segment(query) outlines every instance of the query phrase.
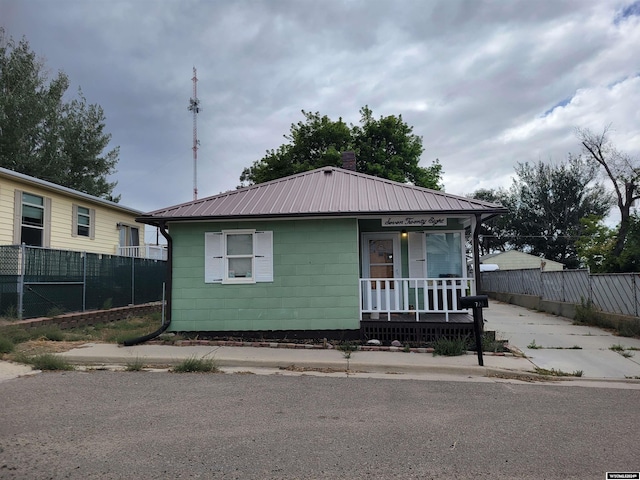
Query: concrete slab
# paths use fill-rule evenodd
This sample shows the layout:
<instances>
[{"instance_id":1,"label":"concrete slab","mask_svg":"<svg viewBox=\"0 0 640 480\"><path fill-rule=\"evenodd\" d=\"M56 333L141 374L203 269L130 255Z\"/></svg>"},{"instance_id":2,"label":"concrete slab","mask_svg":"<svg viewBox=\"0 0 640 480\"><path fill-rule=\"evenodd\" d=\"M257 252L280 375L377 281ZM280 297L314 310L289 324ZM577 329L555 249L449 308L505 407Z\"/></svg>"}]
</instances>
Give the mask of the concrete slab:
<instances>
[{"instance_id":1,"label":"concrete slab","mask_svg":"<svg viewBox=\"0 0 640 480\"><path fill-rule=\"evenodd\" d=\"M336 350L271 348L211 346L187 346L139 345L132 347L123 347L111 344L89 344L60 354L74 364L124 364L138 360L150 365L174 365L188 358L213 358L219 367L256 368L282 368L294 365L300 367L337 370L342 371L347 370L347 360L341 352ZM526 359L514 356L502 356L484 355L484 367L479 367L475 353L454 357L435 356L430 353L421 353L357 351L352 354L348 364L350 370L381 373L429 373L485 375L489 369L525 372L532 370L532 363Z\"/></svg>"},{"instance_id":2,"label":"concrete slab","mask_svg":"<svg viewBox=\"0 0 640 480\"><path fill-rule=\"evenodd\" d=\"M573 324L571 319L526 309L518 306L492 301L483 315L488 321L484 327L488 330L495 330L497 338L507 339L510 346L515 347L526 355L534 365L540 368L560 370L569 373L581 370L586 378L640 378L640 339L629 338L616 336L609 332L595 327ZM611 350L612 345L620 345L625 351L626 358L622 355ZM534 345L539 348L528 348Z\"/></svg>"},{"instance_id":3,"label":"concrete slab","mask_svg":"<svg viewBox=\"0 0 640 480\"><path fill-rule=\"evenodd\" d=\"M39 372L33 370L30 366L3 361L0 361L0 382L11 379L34 374Z\"/></svg>"}]
</instances>

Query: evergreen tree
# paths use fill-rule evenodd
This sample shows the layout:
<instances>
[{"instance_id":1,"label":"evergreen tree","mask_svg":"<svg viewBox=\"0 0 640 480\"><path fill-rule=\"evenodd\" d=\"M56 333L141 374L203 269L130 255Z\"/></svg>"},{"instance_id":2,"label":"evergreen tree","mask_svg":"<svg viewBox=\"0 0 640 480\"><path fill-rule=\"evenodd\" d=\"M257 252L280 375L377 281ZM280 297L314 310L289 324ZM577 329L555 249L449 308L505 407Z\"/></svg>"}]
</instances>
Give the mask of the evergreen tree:
<instances>
[{"instance_id":1,"label":"evergreen tree","mask_svg":"<svg viewBox=\"0 0 640 480\"><path fill-rule=\"evenodd\" d=\"M67 102L63 101L63 97L69 86L69 79L62 71L49 81L43 61L38 59L25 39L15 43L0 26L0 166L21 173L45 180L99 197L119 201L111 195L117 182L109 182L107 177L115 172L119 151L118 147L105 151L112 136L105 132L105 116L101 106L88 104L80 90L77 98Z\"/></svg>"}]
</instances>

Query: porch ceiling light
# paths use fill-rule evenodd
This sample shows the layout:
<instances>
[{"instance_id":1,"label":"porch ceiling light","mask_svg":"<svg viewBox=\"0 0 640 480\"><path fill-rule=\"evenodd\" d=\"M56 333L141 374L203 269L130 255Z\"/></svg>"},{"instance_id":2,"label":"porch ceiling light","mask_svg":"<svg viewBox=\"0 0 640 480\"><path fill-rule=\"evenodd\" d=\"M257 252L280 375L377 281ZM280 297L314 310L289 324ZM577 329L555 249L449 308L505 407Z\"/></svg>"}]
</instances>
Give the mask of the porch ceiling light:
<instances>
[{"instance_id":1,"label":"porch ceiling light","mask_svg":"<svg viewBox=\"0 0 640 480\"><path fill-rule=\"evenodd\" d=\"M408 234L406 229L403 229L401 232L401 237L403 238L407 238Z\"/></svg>"}]
</instances>

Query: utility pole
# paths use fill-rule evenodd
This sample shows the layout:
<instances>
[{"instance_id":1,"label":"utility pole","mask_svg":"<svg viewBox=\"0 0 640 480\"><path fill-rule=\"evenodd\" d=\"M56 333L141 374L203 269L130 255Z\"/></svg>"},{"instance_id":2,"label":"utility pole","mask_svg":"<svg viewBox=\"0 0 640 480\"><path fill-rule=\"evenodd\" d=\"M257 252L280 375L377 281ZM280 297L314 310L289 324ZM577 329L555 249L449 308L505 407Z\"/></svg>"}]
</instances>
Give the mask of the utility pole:
<instances>
[{"instance_id":1,"label":"utility pole","mask_svg":"<svg viewBox=\"0 0 640 480\"><path fill-rule=\"evenodd\" d=\"M193 144L192 148L193 152L193 199L197 200L198 193L197 186L197 154L199 143L197 136L197 116L200 110L200 103L197 94L197 75L195 65L193 68L193 95L190 101L188 109L193 113Z\"/></svg>"}]
</instances>

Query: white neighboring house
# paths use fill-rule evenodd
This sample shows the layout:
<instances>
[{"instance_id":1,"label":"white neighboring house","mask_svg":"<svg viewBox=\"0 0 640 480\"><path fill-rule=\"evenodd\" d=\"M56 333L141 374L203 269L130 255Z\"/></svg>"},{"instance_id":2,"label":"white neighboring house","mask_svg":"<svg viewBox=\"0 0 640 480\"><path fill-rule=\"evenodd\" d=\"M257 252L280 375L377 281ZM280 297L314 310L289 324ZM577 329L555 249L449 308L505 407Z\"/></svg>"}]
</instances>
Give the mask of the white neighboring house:
<instances>
[{"instance_id":1,"label":"white neighboring house","mask_svg":"<svg viewBox=\"0 0 640 480\"><path fill-rule=\"evenodd\" d=\"M166 259L166 250L165 246L144 245L143 226L135 221L143 213L119 204L46 181L0 167L0 245L25 245L38 247L145 258Z\"/></svg>"},{"instance_id":2,"label":"white neighboring house","mask_svg":"<svg viewBox=\"0 0 640 480\"><path fill-rule=\"evenodd\" d=\"M539 257L515 250L510 251L495 253L482 256L480 259L481 264L497 265L499 270L509 270L532 269L537 268L543 271L558 271L564 269L564 264L551 260Z\"/></svg>"}]
</instances>

